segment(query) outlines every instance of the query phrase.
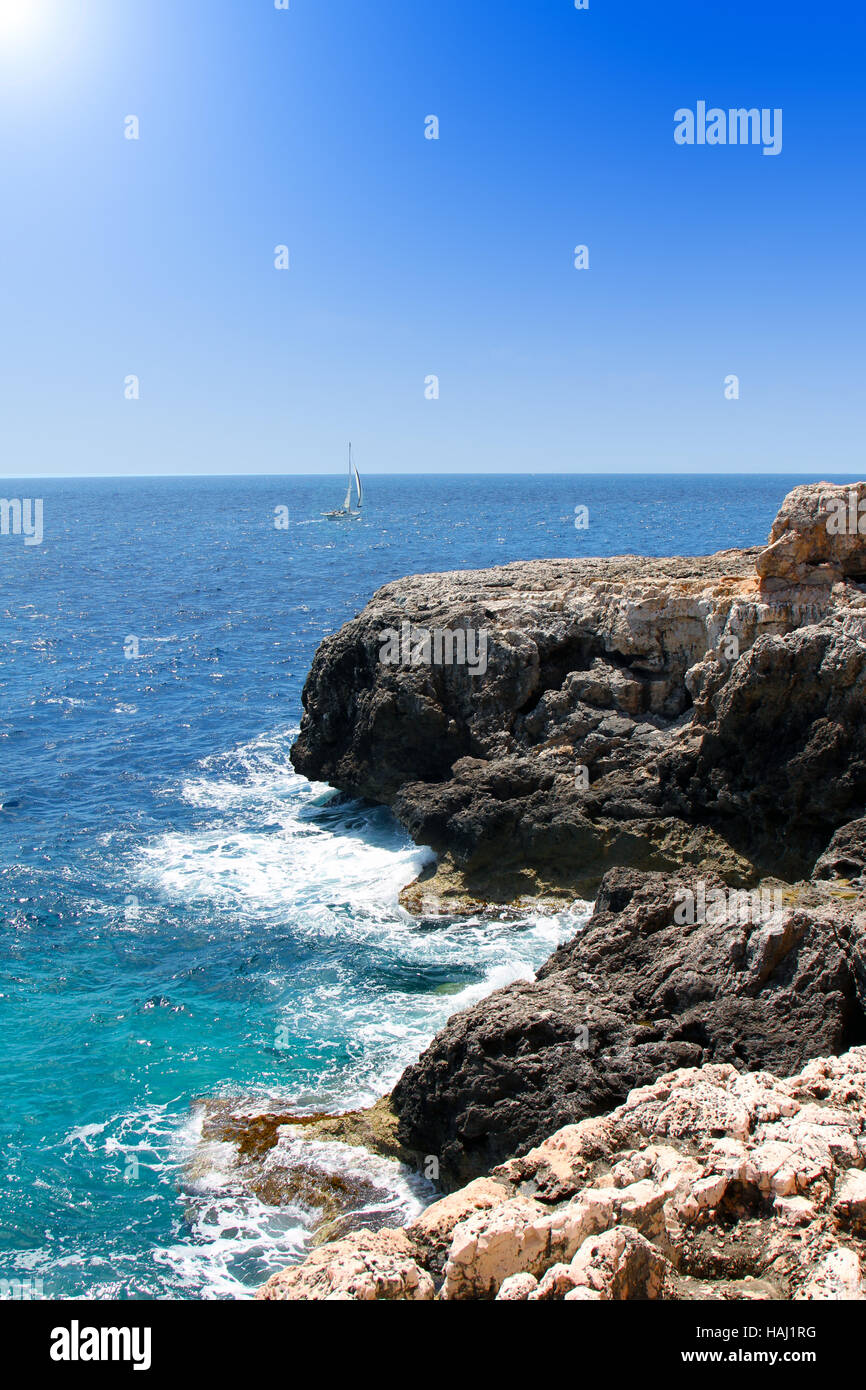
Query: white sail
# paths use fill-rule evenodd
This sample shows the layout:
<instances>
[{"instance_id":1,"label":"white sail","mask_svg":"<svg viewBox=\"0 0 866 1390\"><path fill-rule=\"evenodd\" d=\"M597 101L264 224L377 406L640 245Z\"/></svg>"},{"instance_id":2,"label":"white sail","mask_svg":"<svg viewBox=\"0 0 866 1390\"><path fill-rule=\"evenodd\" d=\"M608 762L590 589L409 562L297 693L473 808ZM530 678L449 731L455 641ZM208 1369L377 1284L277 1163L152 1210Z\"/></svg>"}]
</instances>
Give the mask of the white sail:
<instances>
[{"instance_id":1,"label":"white sail","mask_svg":"<svg viewBox=\"0 0 866 1390\"><path fill-rule=\"evenodd\" d=\"M352 459L352 446L349 442L348 455L348 468L347 489L344 501L341 508L323 513L326 518L340 519L359 516L362 502L362 489L360 477ZM357 511L352 511L351 503L353 479L357 493Z\"/></svg>"},{"instance_id":2,"label":"white sail","mask_svg":"<svg viewBox=\"0 0 866 1390\"><path fill-rule=\"evenodd\" d=\"M349 471L347 483L347 491L343 505L343 511L350 511L351 499L352 477L352 468L351 443L349 443Z\"/></svg>"}]
</instances>

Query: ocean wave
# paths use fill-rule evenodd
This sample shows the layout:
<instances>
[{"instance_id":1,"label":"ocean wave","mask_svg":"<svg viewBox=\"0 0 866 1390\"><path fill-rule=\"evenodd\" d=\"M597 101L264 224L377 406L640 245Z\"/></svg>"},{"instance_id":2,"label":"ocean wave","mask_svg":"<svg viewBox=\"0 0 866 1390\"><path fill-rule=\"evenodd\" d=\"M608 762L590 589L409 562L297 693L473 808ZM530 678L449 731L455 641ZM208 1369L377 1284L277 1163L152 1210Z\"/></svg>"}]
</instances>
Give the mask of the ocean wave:
<instances>
[{"instance_id":1,"label":"ocean wave","mask_svg":"<svg viewBox=\"0 0 866 1390\"><path fill-rule=\"evenodd\" d=\"M584 924L591 905L580 901L557 912L493 913L464 918L414 919L398 905L398 894L433 857L430 850L415 845L386 809L342 798L294 773L288 755L294 728L207 758L175 790L178 801L196 813L193 827L169 830L140 846L133 867L137 891L187 912L206 914L210 933L244 932L262 959L258 981L273 1005L268 1053L255 1080L255 1103L291 1104L297 1112L339 1112L368 1105L386 1093L450 1015L517 979L531 980L537 965ZM205 1140L195 1117L180 1135L176 1161L184 1173L185 1236L159 1252L174 1277L206 1297L241 1297L276 1269L304 1256L317 1215L300 1201L266 1202L249 1184L232 1145ZM331 1167L367 1193L360 1206L370 1223L401 1224L421 1201L416 1176L365 1151L282 1136L267 1162L283 1169L303 1161ZM238 1095L227 1066L227 1093ZM269 936L280 945L267 955Z\"/></svg>"}]
</instances>

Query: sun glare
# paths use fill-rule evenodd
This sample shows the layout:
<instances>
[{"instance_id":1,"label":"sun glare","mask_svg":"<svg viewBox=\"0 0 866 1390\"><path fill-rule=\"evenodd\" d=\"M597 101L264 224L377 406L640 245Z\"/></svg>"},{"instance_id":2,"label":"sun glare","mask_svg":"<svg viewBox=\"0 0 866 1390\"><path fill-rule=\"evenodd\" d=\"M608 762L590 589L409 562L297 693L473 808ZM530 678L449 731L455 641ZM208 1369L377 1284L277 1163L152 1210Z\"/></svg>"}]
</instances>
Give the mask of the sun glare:
<instances>
[{"instance_id":1,"label":"sun glare","mask_svg":"<svg viewBox=\"0 0 866 1390\"><path fill-rule=\"evenodd\" d=\"M0 0L0 45L13 38L31 35L37 32L45 13L44 0Z\"/></svg>"}]
</instances>

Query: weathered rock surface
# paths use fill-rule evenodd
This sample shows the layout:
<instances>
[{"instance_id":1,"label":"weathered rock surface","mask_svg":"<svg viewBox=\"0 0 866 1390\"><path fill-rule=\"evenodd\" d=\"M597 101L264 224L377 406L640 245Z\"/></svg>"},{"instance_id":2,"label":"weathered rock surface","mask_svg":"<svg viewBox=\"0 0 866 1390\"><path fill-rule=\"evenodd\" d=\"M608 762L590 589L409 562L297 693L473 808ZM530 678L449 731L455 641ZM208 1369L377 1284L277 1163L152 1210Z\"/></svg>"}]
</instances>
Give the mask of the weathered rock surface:
<instances>
[{"instance_id":1,"label":"weathered rock surface","mask_svg":"<svg viewBox=\"0 0 866 1390\"><path fill-rule=\"evenodd\" d=\"M756 563L757 572L764 582L772 587L794 584L823 585L847 578L866 582L866 482L842 486L823 483L802 485L791 492L785 499L771 530L768 546L759 556Z\"/></svg>"},{"instance_id":2,"label":"weathered rock surface","mask_svg":"<svg viewBox=\"0 0 866 1390\"><path fill-rule=\"evenodd\" d=\"M847 614L837 611L831 620L780 636L763 636L741 657L720 687L717 672L695 688L695 725L661 761L660 778L666 800L684 815L710 818L716 825L726 824L729 842L785 878L806 874L837 828L863 811L866 792L866 610L852 609Z\"/></svg>"},{"instance_id":3,"label":"weathered rock surface","mask_svg":"<svg viewBox=\"0 0 866 1390\"><path fill-rule=\"evenodd\" d=\"M275 1273L255 1296L262 1300L305 1301L372 1301L395 1300L422 1301L433 1299L435 1290L433 1279L416 1261L414 1247L404 1231L387 1229L376 1232L361 1230L349 1238L320 1247L303 1264Z\"/></svg>"},{"instance_id":4,"label":"weathered rock surface","mask_svg":"<svg viewBox=\"0 0 866 1390\"><path fill-rule=\"evenodd\" d=\"M791 879L806 877L836 830L866 809L866 722L862 718L866 661L866 529L836 534L827 529L832 508L866 499L866 483L850 489L823 484L795 489L784 501L766 550L729 551L702 558L526 561L490 570L409 577L383 587L359 616L320 646L304 690L304 719L291 758L299 772L390 806L416 840L438 851L441 869L405 899L414 908L472 900L504 901L551 890L591 895L607 867L718 869L734 885L771 873ZM388 665L379 661L385 631L465 629L487 632L487 670L472 676L466 665Z\"/></svg>"},{"instance_id":5,"label":"weathered rock surface","mask_svg":"<svg viewBox=\"0 0 866 1390\"><path fill-rule=\"evenodd\" d=\"M391 1093L402 1141L418 1151L437 1155L445 1183L462 1182L537 1142L552 1129L597 1114L622 1101L629 1091L674 1068L724 1060L742 1068L783 1071L866 1040L866 898L825 896L816 888L810 905L798 905L794 893L766 887L762 892L725 893L719 877L670 876L617 868L606 874L588 927L552 955L534 981L511 984L454 1016ZM692 924L681 920L693 903Z\"/></svg>"},{"instance_id":6,"label":"weathered rock surface","mask_svg":"<svg viewBox=\"0 0 866 1390\"><path fill-rule=\"evenodd\" d=\"M861 818L843 826L834 834L826 851L818 860L813 871L813 878L817 880L842 880L854 887L866 887L866 818Z\"/></svg>"},{"instance_id":7,"label":"weathered rock surface","mask_svg":"<svg viewBox=\"0 0 866 1390\"><path fill-rule=\"evenodd\" d=\"M472 1216L497 1206L509 1195L508 1186L489 1177L480 1177L461 1189L432 1204L408 1227L408 1233L417 1247L424 1252L425 1265L441 1274L448 1253L456 1226Z\"/></svg>"},{"instance_id":8,"label":"weathered rock surface","mask_svg":"<svg viewBox=\"0 0 866 1390\"><path fill-rule=\"evenodd\" d=\"M526 1154L500 1166L488 1181L438 1201L407 1231L362 1232L317 1250L304 1264L271 1277L258 1297L297 1299L498 1299L502 1301L603 1301L633 1299L866 1299L866 1047L812 1061L795 1075L782 1080L765 1071L743 1073L727 1063L677 1070L635 1090L612 1113L562 1128ZM437 1240L418 1240L420 1223Z\"/></svg>"}]
</instances>

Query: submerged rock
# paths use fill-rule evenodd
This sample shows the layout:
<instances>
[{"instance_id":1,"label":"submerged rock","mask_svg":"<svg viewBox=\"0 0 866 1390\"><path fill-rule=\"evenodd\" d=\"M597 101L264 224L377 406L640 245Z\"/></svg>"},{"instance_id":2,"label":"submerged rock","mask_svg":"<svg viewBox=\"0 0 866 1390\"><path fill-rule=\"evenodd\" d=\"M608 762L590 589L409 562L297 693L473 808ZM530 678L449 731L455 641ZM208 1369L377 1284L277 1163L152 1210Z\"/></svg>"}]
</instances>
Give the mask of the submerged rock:
<instances>
[{"instance_id":1,"label":"submerged rock","mask_svg":"<svg viewBox=\"0 0 866 1390\"><path fill-rule=\"evenodd\" d=\"M401 1208L410 1216L429 1195L432 1186L421 1179L419 1162L396 1140L397 1121L387 1096L368 1109L340 1114L306 1114L286 1106L266 1108L252 1100L212 1098L199 1103L200 1141L189 1162L186 1175L191 1196L208 1189L215 1175L242 1199L250 1195L270 1207L291 1210L308 1231L310 1244L333 1238L372 1221L383 1224Z\"/></svg>"}]
</instances>

